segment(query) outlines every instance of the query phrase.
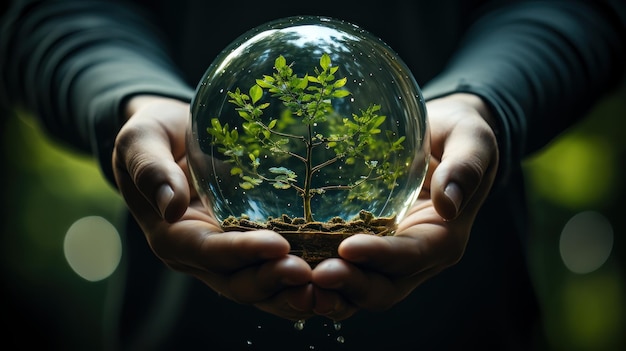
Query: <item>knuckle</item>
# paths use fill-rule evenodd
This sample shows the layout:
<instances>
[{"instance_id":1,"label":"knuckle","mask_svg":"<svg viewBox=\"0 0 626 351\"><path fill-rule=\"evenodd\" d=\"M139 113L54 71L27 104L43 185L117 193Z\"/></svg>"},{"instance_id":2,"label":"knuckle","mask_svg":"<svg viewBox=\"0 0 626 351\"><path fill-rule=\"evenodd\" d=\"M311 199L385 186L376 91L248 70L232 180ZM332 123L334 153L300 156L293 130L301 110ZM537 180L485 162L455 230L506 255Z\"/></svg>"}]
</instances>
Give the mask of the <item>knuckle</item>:
<instances>
[{"instance_id":1,"label":"knuckle","mask_svg":"<svg viewBox=\"0 0 626 351\"><path fill-rule=\"evenodd\" d=\"M443 262L443 266L446 268L453 266L460 262L465 252L466 247L465 242L455 241L454 243L450 243L448 250L447 249L448 254Z\"/></svg>"}]
</instances>

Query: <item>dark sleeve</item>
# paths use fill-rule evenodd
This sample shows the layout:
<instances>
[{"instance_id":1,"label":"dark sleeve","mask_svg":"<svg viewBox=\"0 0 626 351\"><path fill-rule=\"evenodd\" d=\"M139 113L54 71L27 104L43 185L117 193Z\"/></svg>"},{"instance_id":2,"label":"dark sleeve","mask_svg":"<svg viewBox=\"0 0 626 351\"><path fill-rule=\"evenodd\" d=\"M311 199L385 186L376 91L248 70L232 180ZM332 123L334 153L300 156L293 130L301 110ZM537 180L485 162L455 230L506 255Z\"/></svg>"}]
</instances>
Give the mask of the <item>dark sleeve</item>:
<instances>
[{"instance_id":1,"label":"dark sleeve","mask_svg":"<svg viewBox=\"0 0 626 351\"><path fill-rule=\"evenodd\" d=\"M585 114L604 95L611 91L623 79L626 59L626 15L623 2L619 1L528 1L505 6L489 11L471 27L460 49L456 52L448 66L442 73L424 87L424 98L430 99L458 92L468 92L482 96L491 106L500 122L498 138L501 156L500 181L506 180L512 166L517 166L523 157L541 147Z\"/></svg>"},{"instance_id":2,"label":"dark sleeve","mask_svg":"<svg viewBox=\"0 0 626 351\"><path fill-rule=\"evenodd\" d=\"M116 1L15 1L4 15L0 40L0 96L5 107L23 106L39 117L51 135L79 149L97 156L106 176L111 179L111 156L114 138L122 123L122 104L125 99L136 94L146 93L190 100L194 90L183 82L172 63L155 26L129 4Z\"/></svg>"}]
</instances>

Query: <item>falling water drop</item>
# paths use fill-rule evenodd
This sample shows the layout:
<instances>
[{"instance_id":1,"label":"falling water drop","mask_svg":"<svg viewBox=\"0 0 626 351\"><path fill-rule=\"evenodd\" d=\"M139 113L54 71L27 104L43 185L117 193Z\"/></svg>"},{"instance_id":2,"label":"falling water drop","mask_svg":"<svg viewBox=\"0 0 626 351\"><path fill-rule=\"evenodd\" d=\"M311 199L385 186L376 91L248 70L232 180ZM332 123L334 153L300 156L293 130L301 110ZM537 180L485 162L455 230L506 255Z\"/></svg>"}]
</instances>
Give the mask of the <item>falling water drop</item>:
<instances>
[{"instance_id":1,"label":"falling water drop","mask_svg":"<svg viewBox=\"0 0 626 351\"><path fill-rule=\"evenodd\" d=\"M337 331L341 330L342 327L341 322L335 321L334 320L333 325L334 329Z\"/></svg>"},{"instance_id":2,"label":"falling water drop","mask_svg":"<svg viewBox=\"0 0 626 351\"><path fill-rule=\"evenodd\" d=\"M295 329L300 331L304 329L305 321L306 320L299 320L294 323L294 327Z\"/></svg>"},{"instance_id":3,"label":"falling water drop","mask_svg":"<svg viewBox=\"0 0 626 351\"><path fill-rule=\"evenodd\" d=\"M345 342L345 338L342 336L338 336L336 340L338 343L343 344Z\"/></svg>"}]
</instances>

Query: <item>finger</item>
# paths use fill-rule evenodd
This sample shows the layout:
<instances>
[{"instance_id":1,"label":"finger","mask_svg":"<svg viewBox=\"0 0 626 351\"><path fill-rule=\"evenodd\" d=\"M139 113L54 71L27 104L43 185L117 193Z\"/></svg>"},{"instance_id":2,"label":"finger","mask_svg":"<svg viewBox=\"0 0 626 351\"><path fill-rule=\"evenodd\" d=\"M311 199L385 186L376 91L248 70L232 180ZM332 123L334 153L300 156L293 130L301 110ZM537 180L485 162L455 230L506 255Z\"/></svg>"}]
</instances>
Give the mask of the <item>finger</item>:
<instances>
[{"instance_id":1,"label":"finger","mask_svg":"<svg viewBox=\"0 0 626 351\"><path fill-rule=\"evenodd\" d=\"M348 315L352 312L356 311L355 307L378 311L386 310L399 301L404 294L403 290L400 294L398 288L392 280L384 275L367 270L361 269L345 261L338 259L328 259L319 264L315 269L313 275L313 281L315 285L322 289L335 291L343 296L345 300L350 301L348 304L331 296L326 296L331 302L326 301L326 306L317 306L316 300L316 308L323 312L323 309L329 310L339 318L341 313Z\"/></svg>"},{"instance_id":2,"label":"finger","mask_svg":"<svg viewBox=\"0 0 626 351\"><path fill-rule=\"evenodd\" d=\"M313 286L309 283L294 285L281 283L282 279L272 279L278 287L269 288L265 281L256 278L258 267L248 269L249 272L242 272L242 274L231 275L199 270L194 268L185 269L188 273L196 277L220 295L238 303L254 305L261 310L281 317L293 320L306 319L314 315L313 310ZM267 270L266 267L260 270Z\"/></svg>"},{"instance_id":3,"label":"finger","mask_svg":"<svg viewBox=\"0 0 626 351\"><path fill-rule=\"evenodd\" d=\"M174 268L181 270L188 267L193 267L203 271L231 272L263 260L279 258L288 254L290 245L280 234L270 231L233 232L222 233L222 229L216 219L208 214L199 200L195 200L185 213L180 221L173 223L166 222L153 210L147 200L134 185L128 175L120 175L120 188L125 194L127 204L145 234L149 245L154 253L164 262Z\"/></svg>"},{"instance_id":4,"label":"finger","mask_svg":"<svg viewBox=\"0 0 626 351\"><path fill-rule=\"evenodd\" d=\"M166 179L172 178L165 175L166 172L159 172L156 168L163 168L154 164L151 166L144 166L143 169L153 169L138 176L137 180L128 172L126 164L123 164L118 155L121 151L114 153L114 170L117 186L124 199L129 210L141 225L145 232L151 232L150 224L160 224L163 218L157 204L157 193L160 186L164 187L161 191L161 196L169 195L164 192L168 189L172 199L176 198L181 199L181 191L178 191L179 196L174 196L174 192L170 184L177 184L183 180L175 181ZM176 216L180 218L189 205L189 200L185 200L184 190L182 190L182 201L178 200L180 209L175 212L183 212ZM155 194L152 198L145 193L149 192L146 185L149 181L154 183L152 192ZM143 188L143 192L137 183L137 181L141 182ZM180 171L171 167L173 173ZM171 162L161 160L160 164ZM174 185L174 188L181 188L181 186ZM155 176L149 175L156 172Z\"/></svg>"},{"instance_id":5,"label":"finger","mask_svg":"<svg viewBox=\"0 0 626 351\"><path fill-rule=\"evenodd\" d=\"M334 313L326 314L337 320L344 319L352 315L359 309L366 309L372 311L383 311L389 309L403 299L418 286L438 273L440 270L436 268L429 269L415 275L401 278L391 278L378 272L359 268L346 262L326 260L314 269L313 282L322 289L327 289L337 292L344 300L334 300L337 305ZM318 298L316 294L316 311Z\"/></svg>"},{"instance_id":6,"label":"finger","mask_svg":"<svg viewBox=\"0 0 626 351\"><path fill-rule=\"evenodd\" d=\"M457 263L463 255L469 236L468 229L464 227L465 221L446 222L442 220L438 213L429 203L422 201L413 207L399 225L395 235L382 237L364 234L353 236L344 240L340 245L338 249L340 257L355 264L395 277L412 275L437 267L447 267Z\"/></svg>"},{"instance_id":7,"label":"finger","mask_svg":"<svg viewBox=\"0 0 626 351\"><path fill-rule=\"evenodd\" d=\"M478 118L471 118L458 122L448 136L445 142L445 147L439 163L433 172L430 184L430 192L433 203L439 214L448 221L457 217L471 199L485 179L485 177L497 163L497 146L492 131L486 123Z\"/></svg>"},{"instance_id":8,"label":"finger","mask_svg":"<svg viewBox=\"0 0 626 351\"><path fill-rule=\"evenodd\" d=\"M359 308L347 300L338 292L334 290L323 289L318 286L314 287L314 304L313 311L318 315L324 316L335 321L339 321L347 319L356 313Z\"/></svg>"},{"instance_id":9,"label":"finger","mask_svg":"<svg viewBox=\"0 0 626 351\"><path fill-rule=\"evenodd\" d=\"M230 276L227 293L236 301L243 303L257 303L267 299L276 294L287 287L300 286L307 284L311 281L312 272L310 266L303 260L295 256L288 255L283 258L269 261L259 266L254 266L240 270ZM303 301L293 301L295 306L300 306ZM310 310L310 300L308 305L303 307L302 310Z\"/></svg>"},{"instance_id":10,"label":"finger","mask_svg":"<svg viewBox=\"0 0 626 351\"><path fill-rule=\"evenodd\" d=\"M155 211L162 217L171 222L177 220L184 212L189 201L190 193L187 177L177 163L177 159L184 158L184 150L185 130L187 111L184 103L173 103L157 110L149 109L141 110L126 123L118 135L114 152L113 165L117 180L126 173Z\"/></svg>"},{"instance_id":11,"label":"finger","mask_svg":"<svg viewBox=\"0 0 626 351\"><path fill-rule=\"evenodd\" d=\"M206 271L228 274L262 262L287 256L289 251L289 243L281 236L275 232L264 230L260 231L216 233L214 227L203 221L195 221L188 220L174 223L170 229L154 236L149 243L157 255L166 262L176 263Z\"/></svg>"},{"instance_id":12,"label":"finger","mask_svg":"<svg viewBox=\"0 0 626 351\"><path fill-rule=\"evenodd\" d=\"M301 320L305 320L315 315L313 311L313 303L314 297L312 284L306 284L306 285L288 288L281 291L277 294L263 301L253 304L259 309L277 316L294 321Z\"/></svg>"}]
</instances>

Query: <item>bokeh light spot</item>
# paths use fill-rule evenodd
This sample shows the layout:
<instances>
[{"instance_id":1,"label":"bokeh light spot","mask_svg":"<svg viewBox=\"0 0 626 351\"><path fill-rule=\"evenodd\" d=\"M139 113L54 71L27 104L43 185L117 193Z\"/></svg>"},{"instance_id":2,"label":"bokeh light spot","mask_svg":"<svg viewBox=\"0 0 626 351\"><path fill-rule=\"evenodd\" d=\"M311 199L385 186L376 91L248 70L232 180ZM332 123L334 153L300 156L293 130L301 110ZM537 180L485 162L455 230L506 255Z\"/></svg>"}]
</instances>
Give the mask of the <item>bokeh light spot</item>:
<instances>
[{"instance_id":1,"label":"bokeh light spot","mask_svg":"<svg viewBox=\"0 0 626 351\"><path fill-rule=\"evenodd\" d=\"M64 241L64 251L65 257L71 268L80 276L89 281L97 281L105 279L113 273L117 267L121 259L122 249L121 240L119 234L114 225L105 219L99 216L87 216L78 220L71 225L66 234Z\"/></svg>"},{"instance_id":2,"label":"bokeh light spot","mask_svg":"<svg viewBox=\"0 0 626 351\"><path fill-rule=\"evenodd\" d=\"M528 169L529 180L536 191L544 197L562 206L575 209L591 205L600 205L606 202L613 194L616 187L617 173L612 145L602 137L591 137L585 134L573 134L566 138L560 139L543 152L534 157L528 164L533 166Z\"/></svg>"},{"instance_id":3,"label":"bokeh light spot","mask_svg":"<svg viewBox=\"0 0 626 351\"><path fill-rule=\"evenodd\" d=\"M593 211L586 211L577 214L568 221L561 232L559 247L562 260L567 268L574 273L583 274L589 273L594 271L603 265L611 253L613 245L613 229L609 221L600 213Z\"/></svg>"},{"instance_id":4,"label":"bokeh light spot","mask_svg":"<svg viewBox=\"0 0 626 351\"><path fill-rule=\"evenodd\" d=\"M554 345L554 350L589 351L603 351L624 350L618 345L623 345L623 338L625 327L625 320L623 315L624 305L624 287L622 282L614 277L614 273L607 269L590 274L571 276L563 282L563 286L560 290L559 300L561 305L562 311L558 325L560 329L560 337Z\"/></svg>"}]
</instances>

